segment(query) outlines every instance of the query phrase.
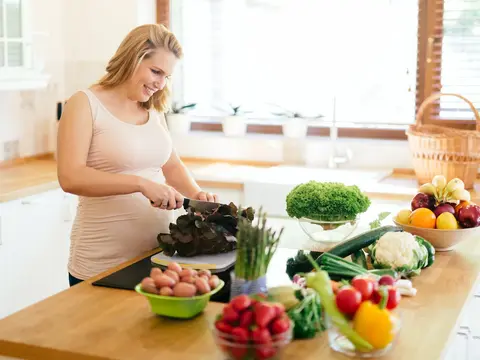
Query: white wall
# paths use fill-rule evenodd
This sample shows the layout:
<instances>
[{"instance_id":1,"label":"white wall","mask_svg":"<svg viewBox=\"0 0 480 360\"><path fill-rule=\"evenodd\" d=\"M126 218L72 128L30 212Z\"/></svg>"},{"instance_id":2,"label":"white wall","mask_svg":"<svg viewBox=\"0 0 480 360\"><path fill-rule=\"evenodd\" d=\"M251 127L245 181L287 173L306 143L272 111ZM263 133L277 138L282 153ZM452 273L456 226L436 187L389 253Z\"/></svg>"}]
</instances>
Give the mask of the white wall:
<instances>
[{"instance_id":1,"label":"white wall","mask_svg":"<svg viewBox=\"0 0 480 360\"><path fill-rule=\"evenodd\" d=\"M106 64L125 35L134 27L141 24L155 22L155 0L30 0L28 3L30 16L28 25L34 33L40 34L34 38L44 56L45 66L44 72L51 75L51 81L46 89L31 91L0 91L0 161L4 160L3 145L4 141L20 140L19 149L21 157L55 151L56 103L64 100L80 89L88 86L102 75ZM42 34L49 34L45 38Z\"/></svg>"}]
</instances>

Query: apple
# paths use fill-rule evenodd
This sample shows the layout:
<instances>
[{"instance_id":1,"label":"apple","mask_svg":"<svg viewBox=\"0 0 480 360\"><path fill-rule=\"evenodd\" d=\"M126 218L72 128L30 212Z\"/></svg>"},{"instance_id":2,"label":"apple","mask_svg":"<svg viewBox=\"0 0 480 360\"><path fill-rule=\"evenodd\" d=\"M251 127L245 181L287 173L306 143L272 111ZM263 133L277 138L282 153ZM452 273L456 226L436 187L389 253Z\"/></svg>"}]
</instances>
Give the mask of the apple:
<instances>
[{"instance_id":1,"label":"apple","mask_svg":"<svg viewBox=\"0 0 480 360\"><path fill-rule=\"evenodd\" d=\"M419 208L427 208L433 210L435 205L435 199L433 196L422 193L419 193L412 199L411 204L412 211L413 211Z\"/></svg>"},{"instance_id":2,"label":"apple","mask_svg":"<svg viewBox=\"0 0 480 360\"><path fill-rule=\"evenodd\" d=\"M448 212L454 215L455 215L455 210L453 206L447 203L443 203L441 204L440 204L434 209L434 213L437 218L443 213L446 212Z\"/></svg>"},{"instance_id":3,"label":"apple","mask_svg":"<svg viewBox=\"0 0 480 360\"><path fill-rule=\"evenodd\" d=\"M460 208L458 212L458 220L460 224L463 228L471 228L480 226L480 207L477 205L467 205L467 206Z\"/></svg>"}]
</instances>

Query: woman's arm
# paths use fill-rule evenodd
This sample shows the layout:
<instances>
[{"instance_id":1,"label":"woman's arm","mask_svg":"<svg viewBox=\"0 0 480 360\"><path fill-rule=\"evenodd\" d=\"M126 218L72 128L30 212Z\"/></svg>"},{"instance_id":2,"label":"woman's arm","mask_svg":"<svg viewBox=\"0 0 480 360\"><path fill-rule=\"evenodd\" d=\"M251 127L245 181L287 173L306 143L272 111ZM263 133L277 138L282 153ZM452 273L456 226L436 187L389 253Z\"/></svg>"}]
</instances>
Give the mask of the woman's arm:
<instances>
[{"instance_id":1,"label":"woman's arm","mask_svg":"<svg viewBox=\"0 0 480 360\"><path fill-rule=\"evenodd\" d=\"M182 196L169 186L156 183L138 176L123 174L115 174L101 171L85 166L92 136L93 121L88 99L84 93L77 93L69 99L59 124L57 143L57 169L59 182L63 190L70 193L83 196L95 197L128 194L140 192L154 203L154 206L161 206L165 209L174 209L182 206L183 202Z\"/></svg>"},{"instance_id":2,"label":"woman's arm","mask_svg":"<svg viewBox=\"0 0 480 360\"><path fill-rule=\"evenodd\" d=\"M188 170L177 154L174 150L166 164L162 168L167 183L188 198L208 201L219 202L216 195L203 192L199 186L191 176L188 171Z\"/></svg>"},{"instance_id":3,"label":"woman's arm","mask_svg":"<svg viewBox=\"0 0 480 360\"><path fill-rule=\"evenodd\" d=\"M120 194L127 194L137 192L141 190L141 186L139 177L131 175L113 174L100 171L87 167L86 162L93 131L93 121L89 104L88 99L84 93L77 93L68 100L59 123L57 139L57 169L59 182L63 190L70 193L83 196L106 196Z\"/></svg>"}]
</instances>

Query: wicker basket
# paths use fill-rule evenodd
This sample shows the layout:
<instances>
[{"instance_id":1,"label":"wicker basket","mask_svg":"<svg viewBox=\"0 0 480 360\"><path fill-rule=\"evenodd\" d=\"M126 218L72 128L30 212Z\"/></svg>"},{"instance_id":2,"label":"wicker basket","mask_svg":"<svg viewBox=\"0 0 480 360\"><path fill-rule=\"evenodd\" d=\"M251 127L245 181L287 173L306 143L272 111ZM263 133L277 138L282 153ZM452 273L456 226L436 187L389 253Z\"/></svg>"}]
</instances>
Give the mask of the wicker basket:
<instances>
[{"instance_id":1,"label":"wicker basket","mask_svg":"<svg viewBox=\"0 0 480 360\"><path fill-rule=\"evenodd\" d=\"M413 157L413 166L419 183L429 183L435 175L444 175L448 181L453 178L459 178L463 180L466 189L472 189L477 175L480 162L480 115L472 103L463 96L457 94L437 93L426 98L419 108L416 117L416 123L408 128L406 132ZM463 100L469 105L475 116L477 125L476 130L462 130L434 125L426 125L422 124L422 116L427 106L442 96L454 96Z\"/></svg>"}]
</instances>

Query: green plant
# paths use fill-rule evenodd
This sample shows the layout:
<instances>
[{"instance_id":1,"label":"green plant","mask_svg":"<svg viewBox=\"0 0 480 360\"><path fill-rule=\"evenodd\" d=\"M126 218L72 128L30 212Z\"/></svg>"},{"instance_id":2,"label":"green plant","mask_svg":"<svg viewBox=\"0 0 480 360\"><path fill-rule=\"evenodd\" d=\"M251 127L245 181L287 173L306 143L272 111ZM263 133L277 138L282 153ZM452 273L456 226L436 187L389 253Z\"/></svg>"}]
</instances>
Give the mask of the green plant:
<instances>
[{"instance_id":1,"label":"green plant","mask_svg":"<svg viewBox=\"0 0 480 360\"><path fill-rule=\"evenodd\" d=\"M370 207L371 203L370 199L355 185L348 186L342 183L334 182L318 182L314 180L295 186L286 197L286 209L288 216L296 218L308 218L313 220L332 221L354 220L358 214L363 213Z\"/></svg>"},{"instance_id":2,"label":"green plant","mask_svg":"<svg viewBox=\"0 0 480 360\"><path fill-rule=\"evenodd\" d=\"M182 114L194 109L195 108L197 104L195 103L189 103L182 106L180 106L176 103L174 102L172 105L171 109L171 113L176 114Z\"/></svg>"}]
</instances>

